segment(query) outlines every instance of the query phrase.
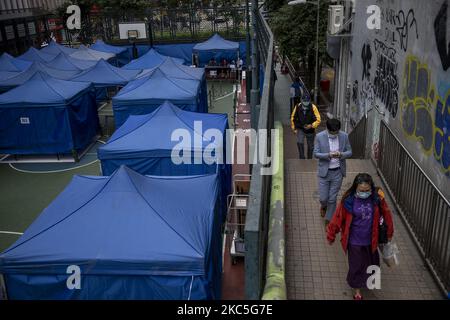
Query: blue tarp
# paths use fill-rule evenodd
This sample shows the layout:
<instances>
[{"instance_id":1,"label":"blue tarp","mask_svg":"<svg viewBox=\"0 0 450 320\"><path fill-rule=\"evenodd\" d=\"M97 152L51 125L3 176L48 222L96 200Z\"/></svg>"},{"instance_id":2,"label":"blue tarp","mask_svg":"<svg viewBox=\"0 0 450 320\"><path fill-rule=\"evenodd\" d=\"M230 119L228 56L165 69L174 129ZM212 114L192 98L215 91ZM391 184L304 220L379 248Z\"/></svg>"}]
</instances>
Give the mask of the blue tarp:
<instances>
[{"instance_id":1,"label":"blue tarp","mask_svg":"<svg viewBox=\"0 0 450 320\"><path fill-rule=\"evenodd\" d=\"M21 73L19 72L4 71L0 71L0 82L5 80L19 75Z\"/></svg>"},{"instance_id":2,"label":"blue tarp","mask_svg":"<svg viewBox=\"0 0 450 320\"><path fill-rule=\"evenodd\" d=\"M44 63L49 62L55 58L56 54L49 54L41 51L33 47L30 47L26 52L18 57L18 59L29 61L34 61Z\"/></svg>"},{"instance_id":3,"label":"blue tarp","mask_svg":"<svg viewBox=\"0 0 450 320\"><path fill-rule=\"evenodd\" d=\"M127 48L119 46L115 46L107 44L101 40L97 40L95 43L90 46L90 48L98 51L116 54L117 55L121 54L127 51Z\"/></svg>"},{"instance_id":4,"label":"blue tarp","mask_svg":"<svg viewBox=\"0 0 450 320\"><path fill-rule=\"evenodd\" d=\"M204 68L194 68L187 66L178 64L175 59L169 57L157 67L159 69L170 78L182 79L189 80L196 80L201 83L199 96L200 96L202 107L203 112L208 112L208 105L207 84L206 79L205 72ZM147 69L142 71L138 76L138 78L151 74L156 69Z\"/></svg>"},{"instance_id":5,"label":"blue tarp","mask_svg":"<svg viewBox=\"0 0 450 320\"><path fill-rule=\"evenodd\" d=\"M131 61L129 60L132 60L128 58L128 51L126 47L120 46L115 46L107 44L101 40L97 40L95 43L90 46L91 49L103 52L115 54L116 56L112 59L110 59L110 62L114 65L118 66L122 66Z\"/></svg>"},{"instance_id":6,"label":"blue tarp","mask_svg":"<svg viewBox=\"0 0 450 320\"><path fill-rule=\"evenodd\" d=\"M64 46L65 45L61 45L54 41L50 41L50 43L45 47L40 50L40 51L54 56L60 54L58 53L63 53L69 55L77 51L77 49Z\"/></svg>"},{"instance_id":7,"label":"blue tarp","mask_svg":"<svg viewBox=\"0 0 450 320\"><path fill-rule=\"evenodd\" d=\"M13 72L20 72L28 68L32 63L32 62L24 60L17 59L13 57L7 53L3 53L0 57L0 71Z\"/></svg>"},{"instance_id":8,"label":"blue tarp","mask_svg":"<svg viewBox=\"0 0 450 320\"><path fill-rule=\"evenodd\" d=\"M131 81L112 98L116 128L120 127L130 115L138 115L151 113L167 100L181 108L188 111L203 112L207 112L207 106L203 106L203 101L200 96L201 90L200 82L196 80L191 80L171 78L157 67L150 75Z\"/></svg>"},{"instance_id":9,"label":"blue tarp","mask_svg":"<svg viewBox=\"0 0 450 320\"><path fill-rule=\"evenodd\" d=\"M0 272L4 275L7 293L10 299L134 299L183 300L220 299L221 285L222 252L221 227L217 212L218 184L218 175L208 175L189 177L159 177L143 176L126 167L122 167L109 177L89 176L74 176L71 182L55 200L48 206L15 243L0 255ZM70 266L77 266L80 270L80 289L69 289L67 285L69 276L67 271Z\"/></svg>"},{"instance_id":10,"label":"blue tarp","mask_svg":"<svg viewBox=\"0 0 450 320\"><path fill-rule=\"evenodd\" d=\"M46 65L60 70L81 72L83 69L73 62L74 59L69 59L68 56L61 52L50 62L46 64ZM80 60L78 61L82 61L84 60Z\"/></svg>"},{"instance_id":11,"label":"blue tarp","mask_svg":"<svg viewBox=\"0 0 450 320\"><path fill-rule=\"evenodd\" d=\"M150 49L149 51L142 56L137 59L134 60L122 67L125 69L149 69L157 67L159 65L165 61L168 57L160 54L155 50L154 49ZM176 63L183 64L185 60L174 58L172 58Z\"/></svg>"},{"instance_id":12,"label":"blue tarp","mask_svg":"<svg viewBox=\"0 0 450 320\"><path fill-rule=\"evenodd\" d=\"M65 54L61 53L60 52L53 60L46 64L54 68L62 70L72 70L70 71L79 70L85 70L90 68L94 66L97 62L96 60L85 60L77 59Z\"/></svg>"},{"instance_id":13,"label":"blue tarp","mask_svg":"<svg viewBox=\"0 0 450 320\"><path fill-rule=\"evenodd\" d=\"M234 42L223 39L220 35L216 34L211 37L211 38L204 42L196 44L193 48L193 53L198 54L200 66L206 65L210 60L214 58L218 63L222 60L225 59L230 62L233 60L237 61L240 50L239 49L239 42Z\"/></svg>"},{"instance_id":14,"label":"blue tarp","mask_svg":"<svg viewBox=\"0 0 450 320\"><path fill-rule=\"evenodd\" d=\"M30 79L20 86L0 95L0 154L43 154L70 153L74 150L84 149L93 139L96 135L99 127L94 95L91 84L80 82L66 81L52 78L41 72L37 72Z\"/></svg>"},{"instance_id":15,"label":"blue tarp","mask_svg":"<svg viewBox=\"0 0 450 320\"><path fill-rule=\"evenodd\" d=\"M91 49L83 45L81 45L77 51L71 54L70 53L70 57L82 60L91 60L98 61L102 59L106 60L113 59L116 55L112 53L103 52Z\"/></svg>"},{"instance_id":16,"label":"blue tarp","mask_svg":"<svg viewBox=\"0 0 450 320\"><path fill-rule=\"evenodd\" d=\"M80 72L78 71L71 71L55 69L51 68L47 65L39 62L33 62L29 68L13 77L0 81L0 92L9 90L22 84L29 80L35 73L40 72L45 73L51 77L58 79L67 80L72 78Z\"/></svg>"},{"instance_id":17,"label":"blue tarp","mask_svg":"<svg viewBox=\"0 0 450 320\"><path fill-rule=\"evenodd\" d=\"M185 44L173 44L155 45L154 48L161 54L181 59L183 59L185 64L190 65L192 64L192 52L193 48L195 45L195 43L189 43Z\"/></svg>"},{"instance_id":18,"label":"blue tarp","mask_svg":"<svg viewBox=\"0 0 450 320\"><path fill-rule=\"evenodd\" d=\"M153 47L156 51L162 55L169 56L174 58L178 58L184 61L185 65L192 65L192 57L193 49L196 43L182 43L180 44L160 44ZM132 60L132 46L130 45L118 47L121 48L125 48L127 51L124 53L120 54L117 58L120 64L124 65L128 63ZM239 41L239 57L243 60L244 66L246 63L246 41ZM136 45L138 53L138 57L142 56L150 50L150 45ZM228 56L227 52L217 53L217 58L219 62L223 57L228 58L235 56L235 51L231 51ZM148 68L147 66L142 69ZM228 59L231 61L232 59ZM208 62L209 60L205 61Z\"/></svg>"},{"instance_id":19,"label":"blue tarp","mask_svg":"<svg viewBox=\"0 0 450 320\"><path fill-rule=\"evenodd\" d=\"M96 90L96 98L97 102L107 99L107 88L109 87L124 86L130 81L135 78L140 71L138 70L129 70L118 68L113 66L104 60L102 58L96 65L84 71L70 80L74 81L91 82L94 86Z\"/></svg>"},{"instance_id":20,"label":"blue tarp","mask_svg":"<svg viewBox=\"0 0 450 320\"><path fill-rule=\"evenodd\" d=\"M98 157L101 161L103 175L109 175L122 165L126 165L142 174L159 175L189 175L215 173L220 172L222 213L225 218L227 207L227 197L231 189L231 167L226 162L226 130L228 126L228 119L226 114L212 114L184 111L167 101L150 114L137 116L130 116L124 124L115 132L106 145L98 148ZM192 152L191 164L175 164L171 157L172 151L176 145ZM216 155L209 163L204 161L203 153L208 146L214 146L222 151L222 157ZM190 141L172 141L172 135L177 129L186 131L190 137ZM204 135L208 129L216 129L223 139L216 144ZM201 127L195 127L195 121L201 122ZM194 162L194 156L199 163Z\"/></svg>"}]
</instances>

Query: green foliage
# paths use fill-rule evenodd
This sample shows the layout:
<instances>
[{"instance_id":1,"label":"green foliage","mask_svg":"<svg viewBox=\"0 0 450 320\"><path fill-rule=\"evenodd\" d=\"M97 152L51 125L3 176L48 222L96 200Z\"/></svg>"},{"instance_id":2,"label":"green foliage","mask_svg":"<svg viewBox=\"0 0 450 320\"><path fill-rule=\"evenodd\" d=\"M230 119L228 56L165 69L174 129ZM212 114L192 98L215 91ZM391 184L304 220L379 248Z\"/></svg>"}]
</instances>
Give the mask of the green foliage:
<instances>
[{"instance_id":1,"label":"green foliage","mask_svg":"<svg viewBox=\"0 0 450 320\"><path fill-rule=\"evenodd\" d=\"M293 63L301 62L306 66L306 70L309 75L314 75L316 43L316 21L317 7L313 4L303 4L292 6L285 4L273 13L269 22L280 50L283 55L287 55ZM320 0L319 39L319 59L320 65L333 63L326 51L326 46L327 42L326 38L328 14L328 8L330 4L330 0ZM269 3L279 3L275 0L267 2Z\"/></svg>"}]
</instances>

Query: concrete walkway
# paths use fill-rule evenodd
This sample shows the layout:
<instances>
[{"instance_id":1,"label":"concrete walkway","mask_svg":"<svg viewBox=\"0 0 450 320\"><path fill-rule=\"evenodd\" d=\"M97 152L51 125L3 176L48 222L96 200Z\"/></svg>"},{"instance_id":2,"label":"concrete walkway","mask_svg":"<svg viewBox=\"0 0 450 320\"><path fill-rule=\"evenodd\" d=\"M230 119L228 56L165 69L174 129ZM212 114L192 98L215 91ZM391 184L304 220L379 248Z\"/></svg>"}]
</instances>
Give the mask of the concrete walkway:
<instances>
[{"instance_id":1,"label":"concrete walkway","mask_svg":"<svg viewBox=\"0 0 450 320\"><path fill-rule=\"evenodd\" d=\"M285 212L286 234L286 279L288 299L352 299L352 292L345 281L348 269L347 258L344 254L338 236L333 246L329 245L326 240L323 220L320 216L319 211L316 169L317 164L316 160L297 160L298 154L295 137L289 127L289 87L291 82L288 75L283 75L277 70L278 81L275 86L275 120L281 121L285 127L284 143L285 157ZM381 290L376 290L363 292L365 299L439 299L444 297L437 286L400 218L392 206L392 200L388 197L388 203L394 214L395 231L394 239L400 250L400 265L391 269L382 263L381 270ZM372 175L377 185L383 188L375 168L370 160L348 160L348 173L338 198L341 198L343 191L349 188L356 174L360 172L366 172Z\"/></svg>"}]
</instances>

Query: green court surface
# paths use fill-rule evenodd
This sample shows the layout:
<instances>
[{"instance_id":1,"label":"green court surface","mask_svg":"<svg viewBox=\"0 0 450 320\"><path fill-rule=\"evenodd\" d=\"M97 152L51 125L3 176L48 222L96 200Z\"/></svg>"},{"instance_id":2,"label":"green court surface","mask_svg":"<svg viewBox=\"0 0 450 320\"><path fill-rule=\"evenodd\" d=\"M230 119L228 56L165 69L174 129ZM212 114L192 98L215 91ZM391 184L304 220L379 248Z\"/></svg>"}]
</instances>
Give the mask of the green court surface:
<instances>
[{"instance_id":1,"label":"green court surface","mask_svg":"<svg viewBox=\"0 0 450 320\"><path fill-rule=\"evenodd\" d=\"M21 236L17 233L22 233L68 184L74 175L100 175L100 164L96 157L96 149L100 144L96 143L78 163L9 164L0 163L0 253L7 248ZM209 102L210 106L209 113L227 113L229 117L229 127L233 128L233 107L234 101L233 84L228 82L208 83ZM110 118L109 125L114 121ZM108 135L113 132L103 132ZM99 121L103 122L101 117Z\"/></svg>"}]
</instances>

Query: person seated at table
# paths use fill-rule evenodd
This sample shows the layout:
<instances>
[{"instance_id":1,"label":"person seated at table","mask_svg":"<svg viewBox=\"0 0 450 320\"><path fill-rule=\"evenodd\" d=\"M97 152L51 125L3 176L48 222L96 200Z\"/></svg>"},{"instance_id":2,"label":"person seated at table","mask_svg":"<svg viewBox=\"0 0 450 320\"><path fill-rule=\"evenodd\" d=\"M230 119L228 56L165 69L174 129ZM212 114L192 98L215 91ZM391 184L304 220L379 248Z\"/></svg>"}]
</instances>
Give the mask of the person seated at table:
<instances>
[{"instance_id":1,"label":"person seated at table","mask_svg":"<svg viewBox=\"0 0 450 320\"><path fill-rule=\"evenodd\" d=\"M216 66L217 64L217 63L215 59L216 58L212 58L209 62L209 66Z\"/></svg>"},{"instance_id":2,"label":"person seated at table","mask_svg":"<svg viewBox=\"0 0 450 320\"><path fill-rule=\"evenodd\" d=\"M224 58L222 61L222 65L223 67L227 67L227 60Z\"/></svg>"}]
</instances>

